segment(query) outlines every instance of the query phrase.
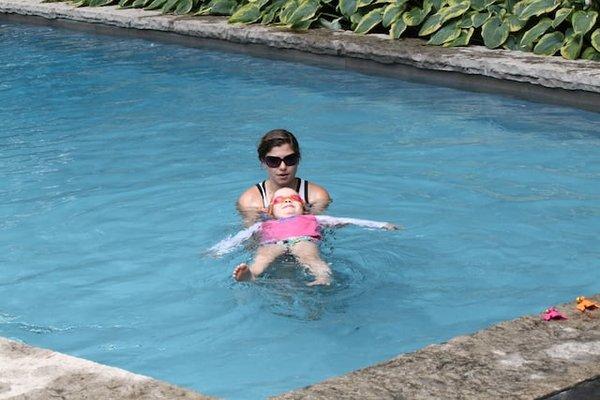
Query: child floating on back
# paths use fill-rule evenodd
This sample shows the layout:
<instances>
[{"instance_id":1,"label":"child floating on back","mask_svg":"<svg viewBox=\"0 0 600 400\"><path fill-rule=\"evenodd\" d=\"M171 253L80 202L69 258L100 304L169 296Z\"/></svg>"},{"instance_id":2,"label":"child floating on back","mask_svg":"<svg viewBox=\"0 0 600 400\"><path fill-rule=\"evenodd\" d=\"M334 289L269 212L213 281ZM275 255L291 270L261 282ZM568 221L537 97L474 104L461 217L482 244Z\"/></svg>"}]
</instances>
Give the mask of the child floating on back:
<instances>
[{"instance_id":1,"label":"child floating on back","mask_svg":"<svg viewBox=\"0 0 600 400\"><path fill-rule=\"evenodd\" d=\"M289 188L282 188L275 192L269 208L269 214L273 219L257 223L233 236L226 239L213 246L209 251L216 255L224 254L251 237L255 233L259 233L260 241L253 262L249 265L243 262L235 268L232 274L234 279L241 281L252 280L261 275L276 258L285 253L290 253L302 264L315 279L308 285L329 285L331 280L331 271L328 264L321 258L318 244L321 239L321 227L333 227L351 224L365 227L392 230L398 229L395 225L388 223L349 218L338 218L329 216L305 214L305 204L297 192Z\"/></svg>"}]
</instances>

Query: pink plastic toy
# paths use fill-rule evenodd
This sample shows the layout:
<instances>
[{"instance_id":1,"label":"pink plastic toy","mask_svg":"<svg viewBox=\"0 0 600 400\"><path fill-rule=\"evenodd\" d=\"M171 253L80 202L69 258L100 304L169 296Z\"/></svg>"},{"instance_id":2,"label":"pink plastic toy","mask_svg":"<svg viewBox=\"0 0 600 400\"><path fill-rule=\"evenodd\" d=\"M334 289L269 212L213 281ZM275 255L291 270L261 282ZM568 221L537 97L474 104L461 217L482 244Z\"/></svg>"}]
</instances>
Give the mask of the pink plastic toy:
<instances>
[{"instance_id":1,"label":"pink plastic toy","mask_svg":"<svg viewBox=\"0 0 600 400\"><path fill-rule=\"evenodd\" d=\"M542 319L546 321L555 320L568 319L566 316L561 313L554 307L551 307L547 309L542 314Z\"/></svg>"}]
</instances>

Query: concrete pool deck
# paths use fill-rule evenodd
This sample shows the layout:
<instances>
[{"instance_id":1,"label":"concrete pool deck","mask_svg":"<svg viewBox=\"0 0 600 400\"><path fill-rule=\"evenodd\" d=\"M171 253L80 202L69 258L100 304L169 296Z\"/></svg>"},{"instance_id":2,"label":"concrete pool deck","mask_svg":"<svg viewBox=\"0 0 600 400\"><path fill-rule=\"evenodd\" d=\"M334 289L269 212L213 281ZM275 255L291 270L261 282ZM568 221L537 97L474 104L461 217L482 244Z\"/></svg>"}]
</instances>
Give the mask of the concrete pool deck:
<instances>
[{"instance_id":1,"label":"concrete pool deck","mask_svg":"<svg viewBox=\"0 0 600 400\"><path fill-rule=\"evenodd\" d=\"M164 15L157 11L147 11L139 9L118 9L114 6L76 8L66 3L44 3L40 0L0 0L0 15L4 18L32 17L45 18L45 24L56 24L76 28L74 22L85 23L86 29L101 33L115 32L115 27L123 28L136 36L178 41L188 45L204 47L216 47L266 57L295 60L339 68L343 68L475 91L492 92L538 101L567 105L600 112L600 62L584 60L566 60L560 57L547 57L521 52L502 50L490 50L481 46L454 48L428 46L420 39L389 40L386 35L375 34L362 36L349 32L337 32L321 29L299 32L257 24L248 26L228 24L226 17L203 17Z\"/></svg>"},{"instance_id":2,"label":"concrete pool deck","mask_svg":"<svg viewBox=\"0 0 600 400\"><path fill-rule=\"evenodd\" d=\"M275 397L282 400L299 399L404 399L414 400L449 399L473 400L486 399L593 400L600 399L600 309L582 312L576 310L574 302L556 307L569 319L545 322L538 316L528 316L501 323L471 335L455 337L446 343L431 345L415 352L404 354L385 362ZM197 393L135 374L46 350L36 348L0 337L0 399L44 400L55 397L66 399L203 399L208 398ZM599 294L591 300L600 301Z\"/></svg>"}]
</instances>

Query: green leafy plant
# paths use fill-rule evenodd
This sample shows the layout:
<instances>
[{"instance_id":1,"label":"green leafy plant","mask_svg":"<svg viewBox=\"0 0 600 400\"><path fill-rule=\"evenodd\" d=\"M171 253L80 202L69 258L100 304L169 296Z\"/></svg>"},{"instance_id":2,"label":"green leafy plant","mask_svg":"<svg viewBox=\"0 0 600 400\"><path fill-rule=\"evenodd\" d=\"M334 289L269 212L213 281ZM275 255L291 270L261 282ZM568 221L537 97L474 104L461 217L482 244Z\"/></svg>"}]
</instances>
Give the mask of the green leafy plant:
<instances>
[{"instance_id":1,"label":"green leafy plant","mask_svg":"<svg viewBox=\"0 0 600 400\"><path fill-rule=\"evenodd\" d=\"M229 16L229 22L246 24L259 23L301 30L318 27L334 30L352 30L360 35L372 32L387 33L392 40L404 37L422 37L431 45L441 45L447 47L466 46L472 44L482 44L488 47L532 52L542 55L559 54L568 59L600 60L600 23L599 18L600 0L70 0L76 6L100 6L115 5L119 8L140 8L174 14L215 15ZM51 2L61 0L45 0Z\"/></svg>"}]
</instances>

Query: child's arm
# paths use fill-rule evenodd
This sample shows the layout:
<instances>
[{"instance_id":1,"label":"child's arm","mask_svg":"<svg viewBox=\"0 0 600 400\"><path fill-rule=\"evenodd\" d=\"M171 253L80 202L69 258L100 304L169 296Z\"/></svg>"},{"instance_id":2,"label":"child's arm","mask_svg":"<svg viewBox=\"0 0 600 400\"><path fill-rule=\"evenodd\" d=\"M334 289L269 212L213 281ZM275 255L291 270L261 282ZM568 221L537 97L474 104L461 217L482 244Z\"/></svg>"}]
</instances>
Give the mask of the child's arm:
<instances>
[{"instance_id":1,"label":"child's arm","mask_svg":"<svg viewBox=\"0 0 600 400\"><path fill-rule=\"evenodd\" d=\"M228 253L243 242L248 239L256 232L260 229L261 223L257 222L251 226L239 232L233 236L230 236L224 239L207 250L208 253L216 257L221 256Z\"/></svg>"},{"instance_id":2,"label":"child's arm","mask_svg":"<svg viewBox=\"0 0 600 400\"><path fill-rule=\"evenodd\" d=\"M396 230L399 228L395 225L390 223L367 220L362 219L348 218L341 218L329 216L321 215L317 215L316 218L320 225L327 227L336 227L351 224L363 227L370 228L382 229L391 230Z\"/></svg>"}]
</instances>

